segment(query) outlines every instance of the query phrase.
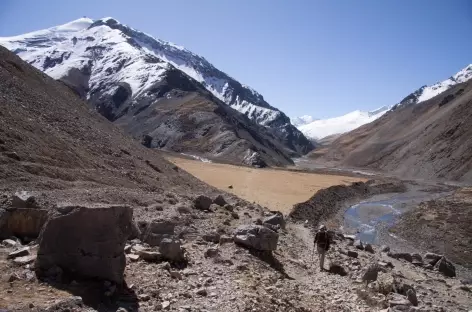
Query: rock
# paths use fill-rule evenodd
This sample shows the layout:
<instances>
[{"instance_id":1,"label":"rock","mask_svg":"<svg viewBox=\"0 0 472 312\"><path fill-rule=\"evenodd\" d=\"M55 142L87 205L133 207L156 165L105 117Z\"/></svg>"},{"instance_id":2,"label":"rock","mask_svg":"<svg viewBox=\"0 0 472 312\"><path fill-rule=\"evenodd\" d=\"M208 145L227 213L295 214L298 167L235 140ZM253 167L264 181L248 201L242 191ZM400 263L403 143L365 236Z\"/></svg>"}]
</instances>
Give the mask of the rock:
<instances>
[{"instance_id":1,"label":"rock","mask_svg":"<svg viewBox=\"0 0 472 312\"><path fill-rule=\"evenodd\" d=\"M384 252L386 253L390 251L390 247L386 245L382 245L380 248L380 252Z\"/></svg>"},{"instance_id":2,"label":"rock","mask_svg":"<svg viewBox=\"0 0 472 312\"><path fill-rule=\"evenodd\" d=\"M347 274L346 270L338 263L334 262L332 262L330 263L329 272L333 274L337 274L342 276L346 276Z\"/></svg>"},{"instance_id":3,"label":"rock","mask_svg":"<svg viewBox=\"0 0 472 312\"><path fill-rule=\"evenodd\" d=\"M181 249L181 244L179 240L176 239L166 238L161 241L160 247L159 245L159 250L162 255L163 258L172 261L183 261L184 259L184 252L182 248Z\"/></svg>"},{"instance_id":4,"label":"rock","mask_svg":"<svg viewBox=\"0 0 472 312\"><path fill-rule=\"evenodd\" d=\"M387 256L397 259L401 259L405 260L412 263L413 259L410 253L400 253L402 252L397 253L391 252L389 252L388 251Z\"/></svg>"},{"instance_id":5,"label":"rock","mask_svg":"<svg viewBox=\"0 0 472 312\"><path fill-rule=\"evenodd\" d=\"M20 156L15 152L7 151L8 152L4 152L4 155L8 157L9 158L19 161L21 160Z\"/></svg>"},{"instance_id":6,"label":"rock","mask_svg":"<svg viewBox=\"0 0 472 312\"><path fill-rule=\"evenodd\" d=\"M228 204L227 204L223 206L224 209L231 212L235 209L234 208L232 205Z\"/></svg>"},{"instance_id":7,"label":"rock","mask_svg":"<svg viewBox=\"0 0 472 312\"><path fill-rule=\"evenodd\" d=\"M221 245L228 243L234 242L233 241L233 237L228 236L224 235L221 235L219 243Z\"/></svg>"},{"instance_id":8,"label":"rock","mask_svg":"<svg viewBox=\"0 0 472 312\"><path fill-rule=\"evenodd\" d=\"M233 185L229 185L228 187L229 189L233 189Z\"/></svg>"},{"instance_id":9,"label":"rock","mask_svg":"<svg viewBox=\"0 0 472 312\"><path fill-rule=\"evenodd\" d=\"M250 224L252 225L244 225L237 228L234 233L233 238L234 242L241 245L258 250L265 251L271 251L276 250L278 241L278 237L279 235L275 232L263 226Z\"/></svg>"},{"instance_id":10,"label":"rock","mask_svg":"<svg viewBox=\"0 0 472 312\"><path fill-rule=\"evenodd\" d=\"M394 279L391 273L380 273L379 275L378 273L376 284L377 282L377 291L382 294L387 295L392 292L394 291Z\"/></svg>"},{"instance_id":11,"label":"rock","mask_svg":"<svg viewBox=\"0 0 472 312\"><path fill-rule=\"evenodd\" d=\"M140 227L142 233L141 236L141 240L151 246L159 246L162 239L167 238L172 238L174 234L175 223L169 220L156 220L148 223L140 223L139 227Z\"/></svg>"},{"instance_id":12,"label":"rock","mask_svg":"<svg viewBox=\"0 0 472 312\"><path fill-rule=\"evenodd\" d=\"M213 202L212 199L207 196L203 195L198 195L194 201L194 207L199 210L209 210L210 207Z\"/></svg>"},{"instance_id":13,"label":"rock","mask_svg":"<svg viewBox=\"0 0 472 312\"><path fill-rule=\"evenodd\" d=\"M348 256L353 258L357 258L358 257L358 253L355 251L348 250L347 253Z\"/></svg>"},{"instance_id":14,"label":"rock","mask_svg":"<svg viewBox=\"0 0 472 312\"><path fill-rule=\"evenodd\" d=\"M471 288L466 285L461 285L460 284L459 289L467 292L471 292Z\"/></svg>"},{"instance_id":15,"label":"rock","mask_svg":"<svg viewBox=\"0 0 472 312\"><path fill-rule=\"evenodd\" d=\"M210 247L212 248L209 248L205 251L204 256L207 258L212 258L217 256L219 252L220 251L216 248Z\"/></svg>"},{"instance_id":16,"label":"rock","mask_svg":"<svg viewBox=\"0 0 472 312\"><path fill-rule=\"evenodd\" d=\"M7 210L0 208L0 239L5 239L14 236L23 239L27 237L34 238L38 237L44 225L48 218L48 211L44 209L34 208L17 208L15 207ZM30 204L17 204L21 206Z\"/></svg>"},{"instance_id":17,"label":"rock","mask_svg":"<svg viewBox=\"0 0 472 312\"><path fill-rule=\"evenodd\" d=\"M203 240L207 241L208 242L219 243L220 241L220 237L221 237L219 233L215 231L207 233L202 236Z\"/></svg>"},{"instance_id":18,"label":"rock","mask_svg":"<svg viewBox=\"0 0 472 312\"><path fill-rule=\"evenodd\" d=\"M280 228L285 229L286 222L285 222L283 214L279 212L276 213L263 219L262 222L264 224L270 224L276 226L280 226Z\"/></svg>"},{"instance_id":19,"label":"rock","mask_svg":"<svg viewBox=\"0 0 472 312\"><path fill-rule=\"evenodd\" d=\"M82 311L84 306L85 306L81 297L79 296L72 296L67 298L56 300L52 305L47 307L45 311Z\"/></svg>"},{"instance_id":20,"label":"rock","mask_svg":"<svg viewBox=\"0 0 472 312\"><path fill-rule=\"evenodd\" d=\"M394 266L391 261L386 262L382 261L378 261L378 265L380 266L380 268L388 269L386 268L394 268Z\"/></svg>"},{"instance_id":21,"label":"rock","mask_svg":"<svg viewBox=\"0 0 472 312\"><path fill-rule=\"evenodd\" d=\"M138 295L139 302L140 301L149 301L151 299L150 295L146 294L142 294Z\"/></svg>"},{"instance_id":22,"label":"rock","mask_svg":"<svg viewBox=\"0 0 472 312\"><path fill-rule=\"evenodd\" d=\"M35 262L35 261L37 257L34 255L26 255L28 256L23 256L13 259L13 262L18 265L24 265L29 264Z\"/></svg>"},{"instance_id":23,"label":"rock","mask_svg":"<svg viewBox=\"0 0 472 312\"><path fill-rule=\"evenodd\" d=\"M141 257L137 254L128 254L127 257L129 259L133 262L135 262L139 260L140 258Z\"/></svg>"},{"instance_id":24,"label":"rock","mask_svg":"<svg viewBox=\"0 0 472 312\"><path fill-rule=\"evenodd\" d=\"M455 267L452 263L444 257L443 257L435 264L434 269L437 270L444 275L448 277L454 277L456 276L456 272Z\"/></svg>"},{"instance_id":25,"label":"rock","mask_svg":"<svg viewBox=\"0 0 472 312\"><path fill-rule=\"evenodd\" d=\"M375 252L371 244L366 244L364 248L364 250L371 253L375 253Z\"/></svg>"},{"instance_id":26,"label":"rock","mask_svg":"<svg viewBox=\"0 0 472 312\"><path fill-rule=\"evenodd\" d=\"M182 279L182 275L179 271L171 270L170 269L169 273L172 278L180 280Z\"/></svg>"},{"instance_id":27,"label":"rock","mask_svg":"<svg viewBox=\"0 0 472 312\"><path fill-rule=\"evenodd\" d=\"M262 225L267 228L275 232L278 232L280 230L280 226L279 225L275 225L267 223L263 223ZM257 224L256 222L255 224Z\"/></svg>"},{"instance_id":28,"label":"rock","mask_svg":"<svg viewBox=\"0 0 472 312\"><path fill-rule=\"evenodd\" d=\"M162 257L161 253L155 251L143 250L138 253L139 257L148 262L157 262L161 261L163 257Z\"/></svg>"},{"instance_id":29,"label":"rock","mask_svg":"<svg viewBox=\"0 0 472 312\"><path fill-rule=\"evenodd\" d=\"M235 219L239 219L239 217L238 213L237 213L234 211L232 211L231 214L232 218Z\"/></svg>"},{"instance_id":30,"label":"rock","mask_svg":"<svg viewBox=\"0 0 472 312\"><path fill-rule=\"evenodd\" d=\"M35 197L28 192L24 191L20 191L22 192L17 192L12 196L11 201L11 207L14 208L37 208L39 207Z\"/></svg>"},{"instance_id":31,"label":"rock","mask_svg":"<svg viewBox=\"0 0 472 312\"><path fill-rule=\"evenodd\" d=\"M435 264L444 256L437 254L428 252L428 253L425 254L423 258L425 263L428 264L432 265L434 268Z\"/></svg>"},{"instance_id":32,"label":"rock","mask_svg":"<svg viewBox=\"0 0 472 312\"><path fill-rule=\"evenodd\" d=\"M421 257L421 255L417 253L413 253L412 255L411 253L412 259L412 263L416 265L423 265L422 255Z\"/></svg>"},{"instance_id":33,"label":"rock","mask_svg":"<svg viewBox=\"0 0 472 312\"><path fill-rule=\"evenodd\" d=\"M371 282L376 281L378 277L379 267L377 263L375 262L370 264L365 268L365 269L362 276L362 280L368 283Z\"/></svg>"},{"instance_id":34,"label":"rock","mask_svg":"<svg viewBox=\"0 0 472 312\"><path fill-rule=\"evenodd\" d=\"M30 254L29 247L24 247L19 249L18 249L8 254L7 259L13 259L19 257L27 256Z\"/></svg>"},{"instance_id":35,"label":"rock","mask_svg":"<svg viewBox=\"0 0 472 312\"><path fill-rule=\"evenodd\" d=\"M222 207L226 205L227 203L223 196L222 195L218 195L213 201L213 203L218 205Z\"/></svg>"},{"instance_id":36,"label":"rock","mask_svg":"<svg viewBox=\"0 0 472 312\"><path fill-rule=\"evenodd\" d=\"M195 292L197 295L202 296L207 296L207 290L204 288L199 288L201 289L197 289Z\"/></svg>"},{"instance_id":37,"label":"rock","mask_svg":"<svg viewBox=\"0 0 472 312\"><path fill-rule=\"evenodd\" d=\"M186 205L186 204L181 203L177 205L176 204L175 210L180 214L190 214L192 212L191 208Z\"/></svg>"},{"instance_id":38,"label":"rock","mask_svg":"<svg viewBox=\"0 0 472 312\"><path fill-rule=\"evenodd\" d=\"M40 237L38 254L35 266L37 275L40 276L50 268L55 266L59 266L76 275L91 278L105 279L121 285L123 278L123 274L126 262L124 252L124 248L127 238L131 235L132 221L132 208L125 206L101 205L96 207L84 206L73 206L66 214L52 216L45 225Z\"/></svg>"},{"instance_id":39,"label":"rock","mask_svg":"<svg viewBox=\"0 0 472 312\"><path fill-rule=\"evenodd\" d=\"M10 247L14 247L19 244L14 240L10 239L6 239L2 241L1 245L5 247L12 248Z\"/></svg>"},{"instance_id":40,"label":"rock","mask_svg":"<svg viewBox=\"0 0 472 312\"><path fill-rule=\"evenodd\" d=\"M390 298L389 303L389 307L391 308L395 307L404 306L408 307L412 305L410 301L405 297L399 294L393 293L388 297ZM408 311L408 310L409 309L405 310Z\"/></svg>"},{"instance_id":41,"label":"rock","mask_svg":"<svg viewBox=\"0 0 472 312\"><path fill-rule=\"evenodd\" d=\"M356 240L355 242L354 240L354 247L360 250L364 250L364 247L361 241L360 240Z\"/></svg>"},{"instance_id":42,"label":"rock","mask_svg":"<svg viewBox=\"0 0 472 312\"><path fill-rule=\"evenodd\" d=\"M124 252L128 254L130 253L132 249L132 245L125 245L124 250Z\"/></svg>"},{"instance_id":43,"label":"rock","mask_svg":"<svg viewBox=\"0 0 472 312\"><path fill-rule=\"evenodd\" d=\"M167 310L165 309L169 309L171 303L169 302L171 301L163 301L162 304L162 309Z\"/></svg>"},{"instance_id":44,"label":"rock","mask_svg":"<svg viewBox=\"0 0 472 312\"><path fill-rule=\"evenodd\" d=\"M407 298L413 306L418 306L418 300L416 294L416 292L412 289L408 289L406 293Z\"/></svg>"},{"instance_id":45,"label":"rock","mask_svg":"<svg viewBox=\"0 0 472 312\"><path fill-rule=\"evenodd\" d=\"M10 283L17 280L21 280L20 276L17 274L16 273L12 273L9 277L7 281Z\"/></svg>"}]
</instances>

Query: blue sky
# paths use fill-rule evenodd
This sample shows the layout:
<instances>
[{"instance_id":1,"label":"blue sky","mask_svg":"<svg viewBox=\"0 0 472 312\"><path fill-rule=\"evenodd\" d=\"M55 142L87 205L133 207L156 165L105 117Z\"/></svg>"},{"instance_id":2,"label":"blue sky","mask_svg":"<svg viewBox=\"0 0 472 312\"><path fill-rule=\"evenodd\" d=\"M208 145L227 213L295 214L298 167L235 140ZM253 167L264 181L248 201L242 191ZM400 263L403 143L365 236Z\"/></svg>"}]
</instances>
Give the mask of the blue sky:
<instances>
[{"instance_id":1,"label":"blue sky","mask_svg":"<svg viewBox=\"0 0 472 312\"><path fill-rule=\"evenodd\" d=\"M276 0L213 0L131 1L83 0L79 1L47 0L42 1L2 0L0 11L0 36L10 36L58 25L83 16L98 18L110 16L137 29L183 46L203 56L217 67L243 83L249 85L261 93L269 103L292 116L308 114L318 118L334 117L356 109L371 110L384 105L394 104L420 86L445 79L472 62L472 41L469 36L472 25L472 1L464 0L445 1L427 0L328 0L324 1Z\"/></svg>"}]
</instances>

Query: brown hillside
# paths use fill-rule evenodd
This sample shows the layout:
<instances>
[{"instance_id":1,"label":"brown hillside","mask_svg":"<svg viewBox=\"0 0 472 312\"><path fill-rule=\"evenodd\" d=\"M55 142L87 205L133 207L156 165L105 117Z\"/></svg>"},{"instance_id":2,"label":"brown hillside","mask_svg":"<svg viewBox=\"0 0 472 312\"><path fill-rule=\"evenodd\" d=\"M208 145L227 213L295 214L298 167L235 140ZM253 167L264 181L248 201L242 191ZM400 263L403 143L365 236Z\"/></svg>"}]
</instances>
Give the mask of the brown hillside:
<instances>
[{"instance_id":1,"label":"brown hillside","mask_svg":"<svg viewBox=\"0 0 472 312\"><path fill-rule=\"evenodd\" d=\"M322 153L318 152L316 156L323 160L333 161L342 165L377 169L407 177L434 178L449 180L472 181L472 102L472 82L457 85L445 92L427 101L414 105L406 105L398 107L372 123L363 126L339 137Z\"/></svg>"}]
</instances>

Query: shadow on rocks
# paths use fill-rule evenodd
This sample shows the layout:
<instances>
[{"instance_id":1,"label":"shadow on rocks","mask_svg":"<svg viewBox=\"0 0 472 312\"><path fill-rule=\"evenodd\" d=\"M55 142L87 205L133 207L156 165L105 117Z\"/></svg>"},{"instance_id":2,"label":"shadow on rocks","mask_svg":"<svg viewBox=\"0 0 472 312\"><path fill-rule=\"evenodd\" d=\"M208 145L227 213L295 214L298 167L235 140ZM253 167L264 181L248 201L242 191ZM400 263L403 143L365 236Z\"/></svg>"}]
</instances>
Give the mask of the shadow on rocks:
<instances>
[{"instance_id":1,"label":"shadow on rocks","mask_svg":"<svg viewBox=\"0 0 472 312\"><path fill-rule=\"evenodd\" d=\"M121 286L107 281L88 279L73 279L71 274L62 274L62 273L53 278L43 278L40 280L58 289L68 292L74 296L78 296L82 298L83 305L90 307L97 311L102 312L116 311L121 307L126 309L126 311L138 311L139 309L138 297L134 290L129 288L125 281Z\"/></svg>"},{"instance_id":2,"label":"shadow on rocks","mask_svg":"<svg viewBox=\"0 0 472 312\"><path fill-rule=\"evenodd\" d=\"M275 257L271 251L261 251L253 249L247 248L249 250L250 254L258 258L266 263L270 265L270 267L277 271L285 277L285 278L293 280L293 278L288 275L285 271L283 264Z\"/></svg>"}]
</instances>

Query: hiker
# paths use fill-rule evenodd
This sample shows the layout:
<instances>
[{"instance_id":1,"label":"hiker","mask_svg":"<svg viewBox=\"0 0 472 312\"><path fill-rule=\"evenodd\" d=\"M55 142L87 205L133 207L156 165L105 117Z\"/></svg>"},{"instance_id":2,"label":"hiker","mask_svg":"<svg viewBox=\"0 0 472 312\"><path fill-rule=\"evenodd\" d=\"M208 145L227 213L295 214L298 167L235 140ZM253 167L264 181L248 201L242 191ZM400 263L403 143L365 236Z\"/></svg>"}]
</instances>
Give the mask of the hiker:
<instances>
[{"instance_id":1,"label":"hiker","mask_svg":"<svg viewBox=\"0 0 472 312\"><path fill-rule=\"evenodd\" d=\"M329 249L330 245L329 236L325 226L324 225L320 225L318 232L316 233L314 241L314 245L316 245L319 258L320 266L320 271L324 271L324 262L326 253Z\"/></svg>"}]
</instances>

